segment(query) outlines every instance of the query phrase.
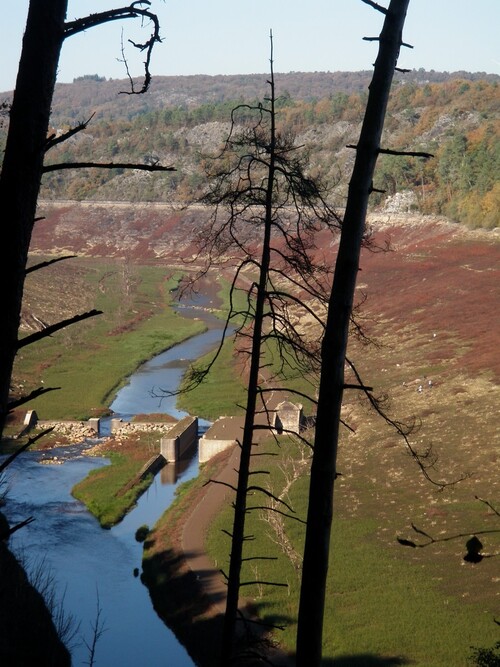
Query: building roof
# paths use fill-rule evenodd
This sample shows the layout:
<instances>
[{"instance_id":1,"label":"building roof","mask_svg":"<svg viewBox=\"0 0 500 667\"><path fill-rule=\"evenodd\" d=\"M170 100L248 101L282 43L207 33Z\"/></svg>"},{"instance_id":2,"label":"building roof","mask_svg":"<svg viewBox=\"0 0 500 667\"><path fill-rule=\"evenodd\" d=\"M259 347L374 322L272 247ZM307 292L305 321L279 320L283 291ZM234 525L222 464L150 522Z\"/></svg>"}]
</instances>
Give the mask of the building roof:
<instances>
[{"instance_id":1,"label":"building roof","mask_svg":"<svg viewBox=\"0 0 500 667\"><path fill-rule=\"evenodd\" d=\"M223 416L218 419L206 432L203 437L207 439L220 440L241 440L243 434L244 422L245 416ZM261 434L266 434L268 429L272 428L274 424L274 411L267 414L256 414L255 425L261 428L257 428L254 434L254 439L258 440Z\"/></svg>"}]
</instances>

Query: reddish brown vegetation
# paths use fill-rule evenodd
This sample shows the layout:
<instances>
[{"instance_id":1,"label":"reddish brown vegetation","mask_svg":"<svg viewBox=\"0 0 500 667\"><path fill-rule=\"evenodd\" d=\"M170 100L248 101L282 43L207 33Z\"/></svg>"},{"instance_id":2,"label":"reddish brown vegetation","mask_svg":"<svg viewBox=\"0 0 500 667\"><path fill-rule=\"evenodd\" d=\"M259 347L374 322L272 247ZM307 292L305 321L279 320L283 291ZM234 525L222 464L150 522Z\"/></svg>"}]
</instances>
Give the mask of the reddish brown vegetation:
<instances>
[{"instance_id":1,"label":"reddish brown vegetation","mask_svg":"<svg viewBox=\"0 0 500 667\"><path fill-rule=\"evenodd\" d=\"M361 264L362 271L359 283L364 286L369 298L364 307L376 318L412 326L431 340L436 333L433 350L427 354L429 361L445 361L458 366L465 366L473 373L490 370L496 378L500 378L500 360L498 354L498 327L495 323L498 310L498 290L500 266L500 245L494 237L486 235L464 234L458 226L438 224L410 226L392 227L382 233L390 239L395 252L383 253L364 252Z\"/></svg>"},{"instance_id":2,"label":"reddish brown vegetation","mask_svg":"<svg viewBox=\"0 0 500 667\"><path fill-rule=\"evenodd\" d=\"M127 332L133 331L140 322L147 319L153 315L153 311L149 310L144 310L137 314L137 315L121 325L112 330L107 333L108 336L115 336L120 335Z\"/></svg>"},{"instance_id":3,"label":"reddish brown vegetation","mask_svg":"<svg viewBox=\"0 0 500 667\"><path fill-rule=\"evenodd\" d=\"M374 243L382 247L386 240L390 240L392 252L363 252L358 286L369 296L362 310L376 321L387 321L402 327L412 326L418 334L430 339L436 334L428 361L465 365L473 373L490 370L500 378L500 359L497 353L498 327L494 323L498 307L500 244L495 232L467 232L460 226L429 218L400 218L388 225L375 214L370 217ZM53 205L41 210L47 218L36 226L33 241L33 251L49 253L64 249L91 256L127 257L131 262L144 263L159 260L164 264L176 264L183 258L191 258L195 250L194 239L207 215L205 210L198 208L180 211L165 205L96 204L91 206L78 204ZM333 261L335 249L321 244L320 238L318 244L326 261ZM130 324L147 316L145 312L138 314Z\"/></svg>"}]
</instances>

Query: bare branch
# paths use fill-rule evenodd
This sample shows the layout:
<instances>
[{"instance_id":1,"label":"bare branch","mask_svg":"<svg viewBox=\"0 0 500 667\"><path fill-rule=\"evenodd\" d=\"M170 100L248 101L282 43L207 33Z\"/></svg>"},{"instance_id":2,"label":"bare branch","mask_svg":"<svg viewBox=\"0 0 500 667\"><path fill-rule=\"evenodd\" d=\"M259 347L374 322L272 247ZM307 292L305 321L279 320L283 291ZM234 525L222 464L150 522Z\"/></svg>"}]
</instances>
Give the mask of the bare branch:
<instances>
[{"instance_id":1,"label":"bare branch","mask_svg":"<svg viewBox=\"0 0 500 667\"><path fill-rule=\"evenodd\" d=\"M425 548L432 544L443 543L456 540L458 539L469 538L479 535L497 534L500 533L500 529L494 529L475 531L464 532L444 537L435 538L417 527L412 522L411 527L417 534L427 537L427 542L422 543L418 543L398 537L395 539L403 546L408 546L412 548Z\"/></svg>"},{"instance_id":2,"label":"bare branch","mask_svg":"<svg viewBox=\"0 0 500 667\"><path fill-rule=\"evenodd\" d=\"M368 41L372 42L376 41L380 42L382 41L381 37L366 37L366 36L362 38L364 41ZM414 47L408 43L400 42L400 46L403 46L407 48L413 49ZM366 0L361 0L364 1Z\"/></svg>"},{"instance_id":3,"label":"bare branch","mask_svg":"<svg viewBox=\"0 0 500 667\"><path fill-rule=\"evenodd\" d=\"M60 389L60 387L39 387L31 392L27 395L11 401L7 404L8 412L46 393Z\"/></svg>"},{"instance_id":4,"label":"bare branch","mask_svg":"<svg viewBox=\"0 0 500 667\"><path fill-rule=\"evenodd\" d=\"M95 663L95 657L97 644L106 629L104 621L101 617L102 615L102 608L100 603L99 592L96 588L96 613L94 622L91 624L92 638L89 644L86 639L82 640L89 653L89 659L85 664L89 667L93 667Z\"/></svg>"},{"instance_id":5,"label":"bare branch","mask_svg":"<svg viewBox=\"0 0 500 667\"><path fill-rule=\"evenodd\" d=\"M387 9L372 0L361 0L366 4L367 4L383 14L387 14Z\"/></svg>"},{"instance_id":6,"label":"bare branch","mask_svg":"<svg viewBox=\"0 0 500 667\"><path fill-rule=\"evenodd\" d=\"M48 326L42 330L25 337L18 341L17 348L18 350L24 347L51 335L56 332L70 325L104 313L102 311L94 309L85 313L77 315Z\"/></svg>"},{"instance_id":7,"label":"bare branch","mask_svg":"<svg viewBox=\"0 0 500 667\"><path fill-rule=\"evenodd\" d=\"M28 274L38 270L49 266L55 263L69 259L79 257L76 255L68 255L46 261L33 265L26 269L25 273Z\"/></svg>"},{"instance_id":8,"label":"bare branch","mask_svg":"<svg viewBox=\"0 0 500 667\"><path fill-rule=\"evenodd\" d=\"M276 502L281 504L285 506L289 511L295 514L295 512L291 506L283 500L277 497L270 491L259 486L248 486L247 489L248 492L253 491L258 491L263 493Z\"/></svg>"},{"instance_id":9,"label":"bare branch","mask_svg":"<svg viewBox=\"0 0 500 667\"><path fill-rule=\"evenodd\" d=\"M129 163L119 163L75 162L69 162L67 163L59 163L48 165L44 165L42 170L44 174L58 170L88 168L111 169L126 169L139 170L151 172L169 172L176 171L176 168L171 166L163 166L156 163L151 164Z\"/></svg>"},{"instance_id":10,"label":"bare branch","mask_svg":"<svg viewBox=\"0 0 500 667\"><path fill-rule=\"evenodd\" d=\"M30 446L43 437L51 432L52 432L53 428L49 428L44 430L35 436L34 437L30 437L28 441L13 453L4 460L0 465L0 473L4 470L22 453L27 450Z\"/></svg>"},{"instance_id":11,"label":"bare branch","mask_svg":"<svg viewBox=\"0 0 500 667\"><path fill-rule=\"evenodd\" d=\"M249 506L246 511L256 510L260 510L265 511L274 512L281 515L285 517L296 521L305 525L306 525L306 521L298 517L279 510L275 507L267 506Z\"/></svg>"},{"instance_id":12,"label":"bare branch","mask_svg":"<svg viewBox=\"0 0 500 667\"><path fill-rule=\"evenodd\" d=\"M442 490L447 487L452 486L466 479L470 476L465 474L461 477L450 482L438 481L432 478L428 470L434 467L438 458L432 455L432 447L430 447L423 453L416 450L411 443L408 437L415 427L414 424L406 424L390 417L381 405L381 401L374 396L365 386L353 362L346 358L346 362L350 367L364 392L372 408L381 416L383 420L393 428L403 440L411 456L417 464L426 479L432 484Z\"/></svg>"},{"instance_id":13,"label":"bare branch","mask_svg":"<svg viewBox=\"0 0 500 667\"><path fill-rule=\"evenodd\" d=\"M426 152L412 151L400 151L396 150L379 148L377 153L397 156L420 157L426 159L434 157L434 155ZM358 150L359 149L359 145L350 144L345 146L351 149ZM371 191L376 191L375 189Z\"/></svg>"},{"instance_id":14,"label":"bare branch","mask_svg":"<svg viewBox=\"0 0 500 667\"><path fill-rule=\"evenodd\" d=\"M482 499L476 495L475 498L476 499L490 508L491 511L495 514L500 517L500 511L495 508L489 501Z\"/></svg>"},{"instance_id":15,"label":"bare branch","mask_svg":"<svg viewBox=\"0 0 500 667\"><path fill-rule=\"evenodd\" d=\"M433 158L435 155L427 152L411 151L398 151L396 150L379 148L379 153L384 154L399 156L420 157L426 159Z\"/></svg>"},{"instance_id":16,"label":"bare branch","mask_svg":"<svg viewBox=\"0 0 500 667\"><path fill-rule=\"evenodd\" d=\"M0 533L0 541L8 540L11 536L14 533L20 529L31 523L35 520L34 517L30 517L13 526L5 529Z\"/></svg>"},{"instance_id":17,"label":"bare branch","mask_svg":"<svg viewBox=\"0 0 500 667\"><path fill-rule=\"evenodd\" d=\"M86 17L65 23L64 38L70 37L81 32L102 24L123 19L143 17L150 20L153 25L153 31L149 39L143 44L137 44L131 40L127 40L136 48L142 52L146 52L146 58L144 62L144 77L142 86L140 90L135 90L134 83L130 77L131 87L131 91L122 91L128 94L142 94L148 90L151 80L151 76L149 68L152 53L155 43L162 41L160 37L160 28L157 16L153 13L140 7L142 5L149 7L151 3L147 0L140 0L127 7L115 9L100 13L92 14Z\"/></svg>"},{"instance_id":18,"label":"bare branch","mask_svg":"<svg viewBox=\"0 0 500 667\"><path fill-rule=\"evenodd\" d=\"M240 582L240 586L247 586L260 584L261 585L265 585L279 587L283 587L288 588L289 584L285 583L272 582L264 580L253 580L255 581Z\"/></svg>"},{"instance_id":19,"label":"bare branch","mask_svg":"<svg viewBox=\"0 0 500 667\"><path fill-rule=\"evenodd\" d=\"M231 483L224 482L220 480L213 479L209 479L203 486L205 486L209 484L209 483L218 484L226 487L231 489L231 490L235 491L237 490L235 486L230 484Z\"/></svg>"},{"instance_id":20,"label":"bare branch","mask_svg":"<svg viewBox=\"0 0 500 667\"><path fill-rule=\"evenodd\" d=\"M55 146L67 140L73 136L81 131L85 130L95 114L94 112L87 121L83 121L73 128L62 134L57 136L55 135L48 136L45 146L45 152L46 152Z\"/></svg>"},{"instance_id":21,"label":"bare branch","mask_svg":"<svg viewBox=\"0 0 500 667\"><path fill-rule=\"evenodd\" d=\"M373 391L373 387L366 386L355 384L344 384L344 389L348 389L359 390L366 392L369 391L369 392Z\"/></svg>"}]
</instances>

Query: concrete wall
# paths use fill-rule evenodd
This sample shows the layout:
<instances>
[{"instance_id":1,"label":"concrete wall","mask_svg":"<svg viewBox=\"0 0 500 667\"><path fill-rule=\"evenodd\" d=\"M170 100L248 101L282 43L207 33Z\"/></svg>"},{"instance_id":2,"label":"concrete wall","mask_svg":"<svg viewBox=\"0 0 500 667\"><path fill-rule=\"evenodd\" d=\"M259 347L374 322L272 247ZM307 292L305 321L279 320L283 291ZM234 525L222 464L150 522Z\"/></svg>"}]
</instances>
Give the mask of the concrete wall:
<instances>
[{"instance_id":1,"label":"concrete wall","mask_svg":"<svg viewBox=\"0 0 500 667\"><path fill-rule=\"evenodd\" d=\"M169 462L174 462L179 460L189 448L193 446L198 436L198 417L186 416L177 423L160 441L160 451L164 458Z\"/></svg>"},{"instance_id":2,"label":"concrete wall","mask_svg":"<svg viewBox=\"0 0 500 667\"><path fill-rule=\"evenodd\" d=\"M26 413L23 424L29 427L35 427L38 421L38 417L36 411L32 410L31 410Z\"/></svg>"},{"instance_id":3,"label":"concrete wall","mask_svg":"<svg viewBox=\"0 0 500 667\"><path fill-rule=\"evenodd\" d=\"M161 454L157 454L149 459L136 476L117 492L117 496L121 496L136 485L148 475L152 474L153 476L165 466L166 462L164 458Z\"/></svg>"},{"instance_id":4,"label":"concrete wall","mask_svg":"<svg viewBox=\"0 0 500 667\"><path fill-rule=\"evenodd\" d=\"M236 440L212 439L207 439L202 437L199 441L199 462L202 463L206 462L220 452L237 444Z\"/></svg>"},{"instance_id":5,"label":"concrete wall","mask_svg":"<svg viewBox=\"0 0 500 667\"><path fill-rule=\"evenodd\" d=\"M220 452L237 444L237 440L242 438L244 417L220 417L208 430L199 442L199 462L204 463ZM274 410L274 425L269 425L268 416L262 415L255 421L264 428L254 431L254 440L259 440L275 430L279 433L283 431L300 434L303 417L302 405L292 403L288 401L282 401Z\"/></svg>"}]
</instances>

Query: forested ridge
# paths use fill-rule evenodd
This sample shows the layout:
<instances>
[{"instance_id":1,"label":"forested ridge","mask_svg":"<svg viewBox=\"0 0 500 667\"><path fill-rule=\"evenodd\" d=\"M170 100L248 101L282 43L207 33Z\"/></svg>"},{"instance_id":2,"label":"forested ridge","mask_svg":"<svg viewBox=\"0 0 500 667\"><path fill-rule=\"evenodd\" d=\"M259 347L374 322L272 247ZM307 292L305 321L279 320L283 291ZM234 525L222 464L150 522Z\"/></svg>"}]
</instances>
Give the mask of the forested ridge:
<instances>
[{"instance_id":1,"label":"forested ridge","mask_svg":"<svg viewBox=\"0 0 500 667\"><path fill-rule=\"evenodd\" d=\"M206 183L205 170L208 157L219 149L228 131L232 109L238 104L255 102L265 89L266 75L255 74L236 76L157 77L150 93L130 100L118 93L125 88L125 81L107 81L97 75L90 75L56 87L53 109L53 132L60 133L93 116L87 129L50 151L50 163L92 160L106 162L117 160L168 164L176 168L175 172L165 174L111 170L67 170L46 174L40 195L46 199L190 202L200 196ZM404 209L427 214L441 214L472 227L494 228L499 224L500 187L496 178L500 165L499 116L499 77L483 74L425 72L420 70L400 75L389 105L384 136L384 148L428 152L435 156L426 161L410 157L380 156L375 188L386 191L373 197L375 204L386 205L388 197L404 192ZM312 171L323 175L332 187L332 200L341 207L345 200L347 179L354 159L354 151L346 146L355 143L366 101L369 72L318 72L277 74L278 123L296 136L296 143L309 148Z\"/></svg>"}]
</instances>

